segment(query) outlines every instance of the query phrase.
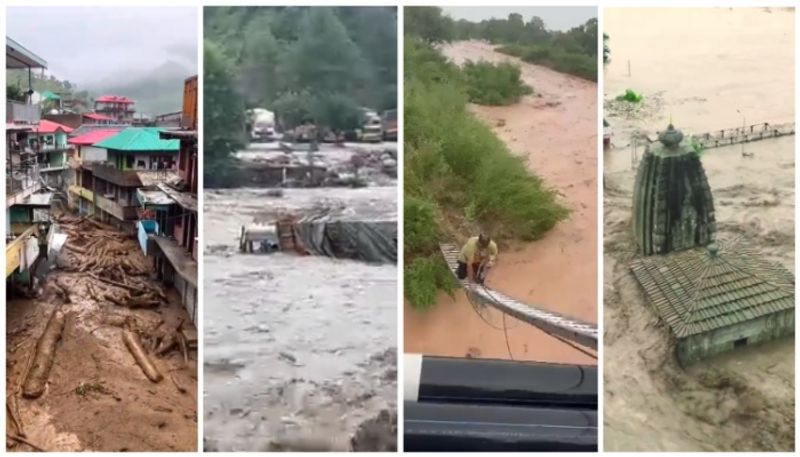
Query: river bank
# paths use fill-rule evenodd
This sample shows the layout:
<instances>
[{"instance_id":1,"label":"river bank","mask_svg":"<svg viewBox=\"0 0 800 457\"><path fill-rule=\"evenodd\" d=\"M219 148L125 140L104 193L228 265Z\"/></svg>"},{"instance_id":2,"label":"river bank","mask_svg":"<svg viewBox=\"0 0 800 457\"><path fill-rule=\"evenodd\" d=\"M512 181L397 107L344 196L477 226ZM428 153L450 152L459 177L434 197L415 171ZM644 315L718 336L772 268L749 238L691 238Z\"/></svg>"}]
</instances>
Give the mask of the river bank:
<instances>
[{"instance_id":1,"label":"river bank","mask_svg":"<svg viewBox=\"0 0 800 457\"><path fill-rule=\"evenodd\" d=\"M502 246L498 263L488 279L489 286L523 302L533 303L588 322L597 322L596 286L597 282L596 105L596 84L498 53L487 43L471 41L450 43L442 48L443 54L459 65L466 60L498 62L509 61L521 66L523 82L533 88L534 95L523 97L519 103L502 107L470 106L471 110L508 146L509 150L525 159L530 169L560 193L561 201L572 213L538 241ZM441 292L435 305L426 311L418 311L405 303L405 352L460 357L464 356L556 362L595 364L594 359L532 327L507 317L504 333L502 313L484 308L477 313L462 291L457 291L453 298ZM442 331L443 327L464 329L456 334Z\"/></svg>"}]
</instances>

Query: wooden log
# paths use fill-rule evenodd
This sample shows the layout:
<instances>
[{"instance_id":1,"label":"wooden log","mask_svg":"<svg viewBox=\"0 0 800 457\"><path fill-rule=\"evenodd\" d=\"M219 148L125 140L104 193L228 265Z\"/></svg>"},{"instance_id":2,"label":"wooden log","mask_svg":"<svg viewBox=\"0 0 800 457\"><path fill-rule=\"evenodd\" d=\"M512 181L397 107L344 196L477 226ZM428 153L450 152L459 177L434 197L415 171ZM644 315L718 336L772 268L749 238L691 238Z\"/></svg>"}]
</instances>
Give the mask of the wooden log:
<instances>
[{"instance_id":1,"label":"wooden log","mask_svg":"<svg viewBox=\"0 0 800 457\"><path fill-rule=\"evenodd\" d=\"M139 287L132 286L112 280L93 274L91 275L98 280L105 283L134 292L139 293L143 292L143 288Z\"/></svg>"},{"instance_id":2,"label":"wooden log","mask_svg":"<svg viewBox=\"0 0 800 457\"><path fill-rule=\"evenodd\" d=\"M175 375L174 373L170 373L170 378L178 391L181 393L186 393L187 389L177 380Z\"/></svg>"},{"instance_id":3,"label":"wooden log","mask_svg":"<svg viewBox=\"0 0 800 457\"><path fill-rule=\"evenodd\" d=\"M26 436L22 422L20 418L18 404L15 394L13 393L7 396L7 423L11 425L16 431L15 435L24 437Z\"/></svg>"},{"instance_id":4,"label":"wooden log","mask_svg":"<svg viewBox=\"0 0 800 457\"><path fill-rule=\"evenodd\" d=\"M148 379L153 382L158 382L164 378L149 358L142 344L138 334L130 331L123 331L123 340L126 346Z\"/></svg>"},{"instance_id":5,"label":"wooden log","mask_svg":"<svg viewBox=\"0 0 800 457\"><path fill-rule=\"evenodd\" d=\"M37 452L47 452L46 450L33 443L29 441L25 438L20 436L7 433L7 439L9 439L25 445L29 446Z\"/></svg>"},{"instance_id":6,"label":"wooden log","mask_svg":"<svg viewBox=\"0 0 800 457\"><path fill-rule=\"evenodd\" d=\"M65 246L68 250L79 253L79 254L86 255L87 253L85 248L81 248L73 245L69 243L65 244Z\"/></svg>"},{"instance_id":7,"label":"wooden log","mask_svg":"<svg viewBox=\"0 0 800 457\"><path fill-rule=\"evenodd\" d=\"M38 341L36 346L34 359L23 386L23 396L27 398L37 398L43 394L47 383L50 370L54 359L56 346L61 338L65 323L65 315L59 310L55 310L51 316L42 335Z\"/></svg>"}]
</instances>

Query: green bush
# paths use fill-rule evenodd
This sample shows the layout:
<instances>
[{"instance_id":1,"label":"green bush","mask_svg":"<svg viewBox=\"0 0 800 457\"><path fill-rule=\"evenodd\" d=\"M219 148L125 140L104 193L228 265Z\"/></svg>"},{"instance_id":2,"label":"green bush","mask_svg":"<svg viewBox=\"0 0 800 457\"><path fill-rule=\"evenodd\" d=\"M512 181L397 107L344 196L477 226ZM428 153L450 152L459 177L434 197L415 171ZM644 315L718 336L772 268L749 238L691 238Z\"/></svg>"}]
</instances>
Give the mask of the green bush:
<instances>
[{"instance_id":1,"label":"green bush","mask_svg":"<svg viewBox=\"0 0 800 457\"><path fill-rule=\"evenodd\" d=\"M471 102L483 105L498 106L508 105L518 102L522 96L530 94L534 91L521 81L521 71L518 66L508 63L493 64L485 61L476 62L468 61L463 65L463 71L466 77L468 97Z\"/></svg>"},{"instance_id":2,"label":"green bush","mask_svg":"<svg viewBox=\"0 0 800 457\"><path fill-rule=\"evenodd\" d=\"M621 101L625 101L633 103L640 103L643 99L643 95L640 94L631 89L626 89L625 93L620 95L616 97L616 100Z\"/></svg>"},{"instance_id":3,"label":"green bush","mask_svg":"<svg viewBox=\"0 0 800 457\"><path fill-rule=\"evenodd\" d=\"M435 304L437 292L441 290L451 294L458 286L449 271L443 259L439 256L432 255L428 257L417 257L404 267L404 289L406 297L414 308L421 309L427 309Z\"/></svg>"},{"instance_id":4,"label":"green bush","mask_svg":"<svg viewBox=\"0 0 800 457\"><path fill-rule=\"evenodd\" d=\"M460 240L472 233L460 233L458 227L477 225L501 242L515 239L532 240L538 238L569 213L557 202L555 192L529 171L523 161L512 154L490 129L467 110L469 78L458 74L458 68L444 60L432 47L419 41L407 40L405 50L405 109L404 152L405 201L404 252L406 264L405 294L414 307L428 307L434 302L437 290L453 287L453 281L438 251L438 243Z\"/></svg>"},{"instance_id":5,"label":"green bush","mask_svg":"<svg viewBox=\"0 0 800 457\"><path fill-rule=\"evenodd\" d=\"M412 253L426 253L435 252L438 246L439 241L437 207L435 203L421 198L410 195L404 199L404 251Z\"/></svg>"},{"instance_id":6,"label":"green bush","mask_svg":"<svg viewBox=\"0 0 800 457\"><path fill-rule=\"evenodd\" d=\"M564 49L550 44L538 45L528 45L510 44L512 45L501 46L497 50L502 53L520 58L524 61L547 67L559 72L576 76L593 81L597 81L597 57Z\"/></svg>"}]
</instances>

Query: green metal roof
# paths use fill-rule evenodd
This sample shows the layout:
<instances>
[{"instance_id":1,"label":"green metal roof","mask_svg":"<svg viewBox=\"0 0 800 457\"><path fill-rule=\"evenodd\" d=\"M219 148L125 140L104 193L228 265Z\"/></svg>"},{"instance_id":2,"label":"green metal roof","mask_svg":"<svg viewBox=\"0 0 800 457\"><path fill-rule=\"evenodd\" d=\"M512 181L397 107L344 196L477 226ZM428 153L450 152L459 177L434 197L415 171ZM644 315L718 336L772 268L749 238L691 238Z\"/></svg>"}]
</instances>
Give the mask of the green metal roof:
<instances>
[{"instance_id":1,"label":"green metal roof","mask_svg":"<svg viewBox=\"0 0 800 457\"><path fill-rule=\"evenodd\" d=\"M785 310L795 309L794 275L781 265L764 260L758 252L750 248L742 240L732 241L720 241L707 247L678 252L663 256L653 256L633 261L631 268L657 313L669 326L677 337L681 338L733 325Z\"/></svg>"},{"instance_id":2,"label":"green metal roof","mask_svg":"<svg viewBox=\"0 0 800 457\"><path fill-rule=\"evenodd\" d=\"M113 136L107 138L100 142L95 144L96 147L120 151L137 152L159 152L163 151L174 152L178 152L180 145L180 140L175 139L169 140L165 140L160 138L161 129L150 127L128 127Z\"/></svg>"},{"instance_id":3,"label":"green metal roof","mask_svg":"<svg viewBox=\"0 0 800 457\"><path fill-rule=\"evenodd\" d=\"M60 96L51 91L43 91L41 95L44 100L60 100L61 98Z\"/></svg>"}]
</instances>

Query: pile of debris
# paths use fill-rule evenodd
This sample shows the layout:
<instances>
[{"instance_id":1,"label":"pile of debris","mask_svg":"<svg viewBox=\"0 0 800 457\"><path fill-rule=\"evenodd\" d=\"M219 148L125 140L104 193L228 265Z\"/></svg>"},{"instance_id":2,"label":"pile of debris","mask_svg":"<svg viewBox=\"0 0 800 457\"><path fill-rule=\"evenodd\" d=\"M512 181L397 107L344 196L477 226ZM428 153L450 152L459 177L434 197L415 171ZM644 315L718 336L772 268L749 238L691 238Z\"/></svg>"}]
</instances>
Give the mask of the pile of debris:
<instances>
[{"instance_id":1,"label":"pile of debris","mask_svg":"<svg viewBox=\"0 0 800 457\"><path fill-rule=\"evenodd\" d=\"M59 260L59 267L64 271L85 273L97 280L97 286L87 285L90 296L97 302L106 301L129 308L154 308L167 301L163 290L146 280L152 269L135 241L128 236L91 219L61 216L56 219L62 231L69 235L65 247L68 253L62 254ZM69 303L68 289L63 283L57 282L57 286L62 290L65 302ZM101 283L107 287L96 287Z\"/></svg>"},{"instance_id":2,"label":"pile of debris","mask_svg":"<svg viewBox=\"0 0 800 457\"><path fill-rule=\"evenodd\" d=\"M156 384L165 378L154 358L165 358L175 350L181 355L182 368L189 367L189 351L197 347L197 331L182 318L175 320L153 314L138 314L131 310L138 308L153 309L171 304L162 287L149 277L152 268L136 242L132 237L91 219L62 215L53 218L59 230L67 235L67 241L57 259L58 271L51 273L43 284L41 301L56 303L49 315L47 323L33 347L26 366L17 380L8 397L7 412L10 428L7 432L7 449L18 443L25 444L37 450L42 449L27 439L20 416L17 398L36 399L44 395L54 361L67 336L64 324L71 319L85 319L93 314L70 318L71 314L79 314L88 309L80 305L89 297L94 301L94 309L100 309L99 320L93 321L97 326L90 334L103 327L120 327L119 338L147 379ZM173 367L166 373L180 394L190 392ZM87 387L82 384L77 390L97 387Z\"/></svg>"}]
</instances>

